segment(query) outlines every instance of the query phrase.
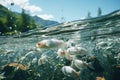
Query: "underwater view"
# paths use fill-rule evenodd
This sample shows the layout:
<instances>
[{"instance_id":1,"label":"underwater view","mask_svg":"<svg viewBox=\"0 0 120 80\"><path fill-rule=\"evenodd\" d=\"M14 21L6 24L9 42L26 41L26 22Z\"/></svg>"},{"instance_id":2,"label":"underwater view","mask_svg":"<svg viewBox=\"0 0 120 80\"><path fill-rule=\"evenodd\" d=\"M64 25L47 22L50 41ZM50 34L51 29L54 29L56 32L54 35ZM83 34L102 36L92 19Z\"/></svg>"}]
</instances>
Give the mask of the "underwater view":
<instances>
[{"instance_id":1,"label":"underwater view","mask_svg":"<svg viewBox=\"0 0 120 80\"><path fill-rule=\"evenodd\" d=\"M110 13L105 15L101 15L101 11L99 7L99 16L97 17L90 17L90 14L88 14L88 17L84 19L70 21L66 22L62 22L60 23L55 21L43 20L41 24L37 23L35 24L31 17L27 16L27 15L23 9L21 14L17 13L11 12L5 8L1 5L0 4L1 9L0 10L1 11L4 9L4 12L1 12L0 19L0 80L120 80L120 10L116 10ZM4 14L8 16L5 18L3 13L5 13L6 12L11 14ZM27 21L29 17L30 23L28 27L28 23ZM13 3L11 3L11 7L12 6L16 5ZM10 19L10 21L6 20ZM9 28L6 27L9 26ZM23 26L25 27L20 27Z\"/></svg>"}]
</instances>

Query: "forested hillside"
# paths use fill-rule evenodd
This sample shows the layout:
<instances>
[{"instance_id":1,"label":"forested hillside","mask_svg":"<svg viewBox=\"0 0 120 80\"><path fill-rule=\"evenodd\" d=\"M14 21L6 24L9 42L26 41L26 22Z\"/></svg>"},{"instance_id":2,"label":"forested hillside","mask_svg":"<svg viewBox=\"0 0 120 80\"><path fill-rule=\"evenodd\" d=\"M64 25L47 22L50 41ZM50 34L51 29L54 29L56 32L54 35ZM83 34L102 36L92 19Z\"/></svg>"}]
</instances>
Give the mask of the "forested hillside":
<instances>
[{"instance_id":1,"label":"forested hillside","mask_svg":"<svg viewBox=\"0 0 120 80\"><path fill-rule=\"evenodd\" d=\"M1 5L0 6L0 35L7 35L16 34L20 34L21 32L25 32L29 30L31 30L37 28L43 28L44 26L48 26L56 24L57 24L59 23L55 21L45 20L36 16L31 16L27 13L26 12L23 8L21 11L23 12L19 13L13 12L9 9Z\"/></svg>"}]
</instances>

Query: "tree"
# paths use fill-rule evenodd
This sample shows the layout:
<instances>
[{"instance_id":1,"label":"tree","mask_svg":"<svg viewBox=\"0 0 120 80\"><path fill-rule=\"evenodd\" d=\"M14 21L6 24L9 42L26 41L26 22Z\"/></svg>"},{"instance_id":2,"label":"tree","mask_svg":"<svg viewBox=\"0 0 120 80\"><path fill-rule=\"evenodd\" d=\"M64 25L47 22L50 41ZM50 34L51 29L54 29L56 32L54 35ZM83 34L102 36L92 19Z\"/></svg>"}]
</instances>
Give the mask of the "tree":
<instances>
[{"instance_id":1,"label":"tree","mask_svg":"<svg viewBox=\"0 0 120 80\"><path fill-rule=\"evenodd\" d=\"M91 18L91 13L89 12L88 11L87 18Z\"/></svg>"},{"instance_id":2,"label":"tree","mask_svg":"<svg viewBox=\"0 0 120 80\"><path fill-rule=\"evenodd\" d=\"M37 25L36 25L34 20L32 19L30 23L30 29L35 29Z\"/></svg>"},{"instance_id":3,"label":"tree","mask_svg":"<svg viewBox=\"0 0 120 80\"><path fill-rule=\"evenodd\" d=\"M24 9L22 9L21 18L21 22L22 20L21 24L20 28L19 28L21 32L24 32L29 30L30 28L30 16L27 14L26 14Z\"/></svg>"},{"instance_id":4,"label":"tree","mask_svg":"<svg viewBox=\"0 0 120 80\"><path fill-rule=\"evenodd\" d=\"M1 35L7 31L7 29L3 22L0 20L0 35Z\"/></svg>"},{"instance_id":5,"label":"tree","mask_svg":"<svg viewBox=\"0 0 120 80\"><path fill-rule=\"evenodd\" d=\"M6 26L10 29L7 31L13 31L14 29L14 24L15 20L14 17L10 11L8 11L8 13L6 17Z\"/></svg>"},{"instance_id":6,"label":"tree","mask_svg":"<svg viewBox=\"0 0 120 80\"><path fill-rule=\"evenodd\" d=\"M98 17L102 15L102 12L101 8L98 8Z\"/></svg>"}]
</instances>

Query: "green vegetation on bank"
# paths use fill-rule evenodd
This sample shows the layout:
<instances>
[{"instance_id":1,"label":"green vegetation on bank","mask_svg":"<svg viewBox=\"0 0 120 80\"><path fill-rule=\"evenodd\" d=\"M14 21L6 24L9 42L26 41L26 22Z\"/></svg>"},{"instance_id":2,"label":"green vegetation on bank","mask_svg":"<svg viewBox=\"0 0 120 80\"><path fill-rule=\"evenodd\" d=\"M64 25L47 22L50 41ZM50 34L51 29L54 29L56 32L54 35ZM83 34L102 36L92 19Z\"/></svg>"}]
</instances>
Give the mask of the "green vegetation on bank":
<instances>
[{"instance_id":1,"label":"green vegetation on bank","mask_svg":"<svg viewBox=\"0 0 120 80\"><path fill-rule=\"evenodd\" d=\"M22 33L20 32L25 32L32 29L35 29L37 26L35 22L30 16L30 15L26 13L24 9L23 8L21 14L17 15L17 13L11 11L1 5L0 6L0 35L4 35L17 34Z\"/></svg>"}]
</instances>

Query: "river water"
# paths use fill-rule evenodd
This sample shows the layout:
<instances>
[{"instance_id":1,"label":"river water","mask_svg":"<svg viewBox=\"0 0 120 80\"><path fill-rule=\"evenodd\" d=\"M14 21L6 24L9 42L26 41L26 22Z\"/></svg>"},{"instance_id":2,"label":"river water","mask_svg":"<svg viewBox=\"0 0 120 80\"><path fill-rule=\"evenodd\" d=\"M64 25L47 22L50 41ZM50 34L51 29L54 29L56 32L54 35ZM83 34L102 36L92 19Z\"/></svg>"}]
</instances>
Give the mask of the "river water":
<instances>
[{"instance_id":1,"label":"river water","mask_svg":"<svg viewBox=\"0 0 120 80\"><path fill-rule=\"evenodd\" d=\"M61 67L67 65L67 66L71 65L71 62L65 59L59 58L57 54L57 52L58 48L46 49L41 49L39 50L36 46L37 43L42 40L55 39L62 40L66 42L69 42L71 46L80 46L85 48L89 51L87 56L93 56L97 57L100 63L100 64L104 70L103 72L98 72L94 71L90 72L90 71L86 69L81 73L80 78L80 80L96 80L96 77L102 77L104 76L106 80L120 80L120 77L116 74L120 74L120 25L120 11L117 11L110 14L103 16L95 18L88 19L82 20L77 20L72 22L62 23L58 25L49 28L39 29L34 30L17 35L9 36L0 36L0 60L1 74L3 73L2 70L4 66L5 65L11 63L18 63L26 65L29 69L27 70L32 70L34 75L38 77L36 78L28 76L27 78L21 78L21 80L73 80L77 80L78 79L71 77L73 76L68 76L64 75L61 71ZM47 55L46 62L40 66L38 62L40 57L44 55ZM9 80L11 79L4 77L6 78L2 79L3 80ZM20 74L19 77L23 77ZM24 74L24 76L26 75L28 74ZM80 71L77 69L76 69L76 70ZM112 75L113 74L114 74L116 75Z\"/></svg>"}]
</instances>

